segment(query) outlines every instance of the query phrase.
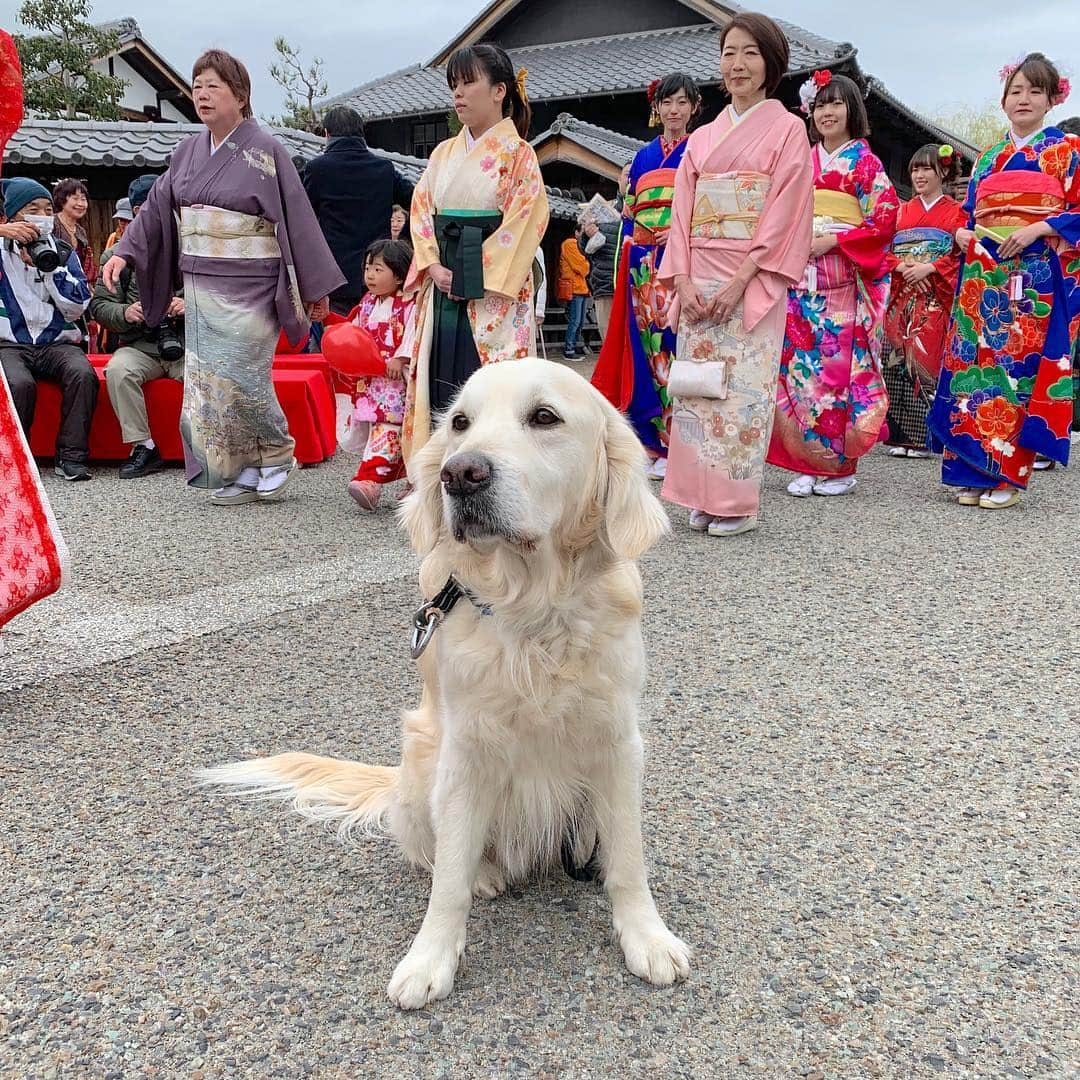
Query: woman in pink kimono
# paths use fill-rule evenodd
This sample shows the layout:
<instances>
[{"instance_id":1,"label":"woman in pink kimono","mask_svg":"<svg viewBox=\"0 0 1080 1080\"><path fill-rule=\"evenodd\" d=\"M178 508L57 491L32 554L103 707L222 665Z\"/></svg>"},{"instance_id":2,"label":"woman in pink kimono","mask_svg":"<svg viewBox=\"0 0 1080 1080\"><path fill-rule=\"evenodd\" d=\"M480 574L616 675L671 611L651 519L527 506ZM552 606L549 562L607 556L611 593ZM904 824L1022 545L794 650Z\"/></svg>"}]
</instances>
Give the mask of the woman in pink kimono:
<instances>
[{"instance_id":1,"label":"woman in pink kimono","mask_svg":"<svg viewBox=\"0 0 1080 1080\"><path fill-rule=\"evenodd\" d=\"M690 528L717 536L733 536L756 528L765 459L773 418L789 287L797 281L810 254L813 188L809 145L804 126L772 97L788 67L789 49L785 35L771 19L756 13L740 13L726 25L721 38L721 73L732 102L714 122L692 133L676 177L671 230L659 277L678 291L678 354L669 374L669 391L673 399L672 429L663 497L690 508Z\"/></svg>"}]
</instances>

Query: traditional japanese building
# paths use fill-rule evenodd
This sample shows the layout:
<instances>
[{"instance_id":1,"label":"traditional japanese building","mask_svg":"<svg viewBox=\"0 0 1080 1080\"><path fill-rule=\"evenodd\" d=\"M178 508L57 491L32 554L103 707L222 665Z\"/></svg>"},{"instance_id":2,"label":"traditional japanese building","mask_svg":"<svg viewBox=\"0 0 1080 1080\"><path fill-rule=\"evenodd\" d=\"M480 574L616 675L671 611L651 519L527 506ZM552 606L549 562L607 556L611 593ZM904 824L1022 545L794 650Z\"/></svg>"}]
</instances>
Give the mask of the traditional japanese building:
<instances>
[{"instance_id":1,"label":"traditional japanese building","mask_svg":"<svg viewBox=\"0 0 1080 1080\"><path fill-rule=\"evenodd\" d=\"M423 158L449 133L451 122L444 64L456 48L488 40L506 47L516 67L526 67L534 116L533 137L548 182L562 187L611 193L624 153L657 134L648 125L647 84L674 70L691 74L703 88L705 117L713 117L726 102L719 84L719 39L723 26L741 6L712 0L599 0L494 0L441 50L426 62L366 83L323 104L348 104L364 114L371 145ZM907 162L916 148L929 141L950 141L971 164L977 150L903 104L860 67L855 44L833 41L779 19L791 47L790 68L778 94L791 109L797 107L799 84L815 70L826 69L851 76L864 88L873 131L871 143L900 189L908 191Z\"/></svg>"}]
</instances>

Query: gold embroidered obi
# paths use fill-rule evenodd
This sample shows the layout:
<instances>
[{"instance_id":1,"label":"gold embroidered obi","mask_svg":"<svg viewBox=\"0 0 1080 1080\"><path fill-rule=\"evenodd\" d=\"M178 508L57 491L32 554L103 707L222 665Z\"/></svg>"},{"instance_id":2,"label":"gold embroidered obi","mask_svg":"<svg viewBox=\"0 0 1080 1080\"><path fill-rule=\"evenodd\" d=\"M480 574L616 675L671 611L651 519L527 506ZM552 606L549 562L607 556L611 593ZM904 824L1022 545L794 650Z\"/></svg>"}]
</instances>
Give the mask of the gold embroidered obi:
<instances>
[{"instance_id":1,"label":"gold embroidered obi","mask_svg":"<svg viewBox=\"0 0 1080 1080\"><path fill-rule=\"evenodd\" d=\"M254 260L281 259L281 253L273 223L257 216L205 205L181 207L180 216L180 246L182 255L220 259Z\"/></svg>"},{"instance_id":2,"label":"gold embroidered obi","mask_svg":"<svg viewBox=\"0 0 1080 1080\"><path fill-rule=\"evenodd\" d=\"M771 185L771 177L750 171L718 174L701 174L698 178L690 227L690 240L753 240Z\"/></svg>"},{"instance_id":3,"label":"gold embroidered obi","mask_svg":"<svg viewBox=\"0 0 1080 1080\"><path fill-rule=\"evenodd\" d=\"M828 189L814 189L814 234L828 232L843 231L843 227L856 227L863 224L864 218L859 200L849 193Z\"/></svg>"}]
</instances>

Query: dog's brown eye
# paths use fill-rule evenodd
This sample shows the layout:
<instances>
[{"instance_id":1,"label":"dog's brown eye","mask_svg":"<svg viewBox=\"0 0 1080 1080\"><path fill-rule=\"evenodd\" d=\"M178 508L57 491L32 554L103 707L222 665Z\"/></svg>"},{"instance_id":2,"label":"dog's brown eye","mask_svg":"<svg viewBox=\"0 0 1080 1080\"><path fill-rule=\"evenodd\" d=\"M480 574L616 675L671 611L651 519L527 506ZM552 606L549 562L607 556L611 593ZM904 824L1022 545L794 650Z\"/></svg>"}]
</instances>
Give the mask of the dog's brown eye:
<instances>
[{"instance_id":1,"label":"dog's brown eye","mask_svg":"<svg viewBox=\"0 0 1080 1080\"><path fill-rule=\"evenodd\" d=\"M456 432L463 432L468 429L470 423L468 417L460 413L456 413L451 420L451 427Z\"/></svg>"},{"instance_id":2,"label":"dog's brown eye","mask_svg":"<svg viewBox=\"0 0 1080 1080\"><path fill-rule=\"evenodd\" d=\"M553 426L562 422L561 418L553 411L546 407L541 406L536 409L529 418L530 425L544 427L549 426Z\"/></svg>"}]
</instances>

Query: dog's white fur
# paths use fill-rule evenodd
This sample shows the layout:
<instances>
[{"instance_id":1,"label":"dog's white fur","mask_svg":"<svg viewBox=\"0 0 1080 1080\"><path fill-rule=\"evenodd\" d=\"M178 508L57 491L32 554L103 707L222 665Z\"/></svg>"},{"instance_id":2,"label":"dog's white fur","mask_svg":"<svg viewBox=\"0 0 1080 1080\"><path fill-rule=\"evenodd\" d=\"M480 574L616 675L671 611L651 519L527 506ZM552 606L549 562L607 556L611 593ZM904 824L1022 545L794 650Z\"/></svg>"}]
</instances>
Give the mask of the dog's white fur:
<instances>
[{"instance_id":1,"label":"dog's white fur","mask_svg":"<svg viewBox=\"0 0 1080 1080\"><path fill-rule=\"evenodd\" d=\"M635 559L665 532L668 519L647 485L642 448L624 419L577 374L556 364L531 359L484 367L468 381L444 423L410 465L416 489L404 504L402 519L421 556L420 590L432 598L452 574L492 610L489 616L464 599L440 626L420 663L424 686L419 707L404 714L402 761L393 769L293 753L204 771L204 780L240 785L246 793L291 798L293 808L315 819L338 821L342 831L385 824L411 862L433 869L430 902L420 931L389 982L388 996L403 1009L417 1009L450 993L464 945L472 895L492 896L534 871L557 863L563 837L572 836L578 863L584 863L598 838L603 880L612 904L614 929L632 973L663 987L689 974L690 950L661 921L647 883L640 828L640 782L643 756L636 709L645 667L640 625L642 590ZM494 464L485 518L477 523L441 482L442 467L458 454L482 454ZM561 422L541 425L539 407L547 408Z\"/></svg>"}]
</instances>

